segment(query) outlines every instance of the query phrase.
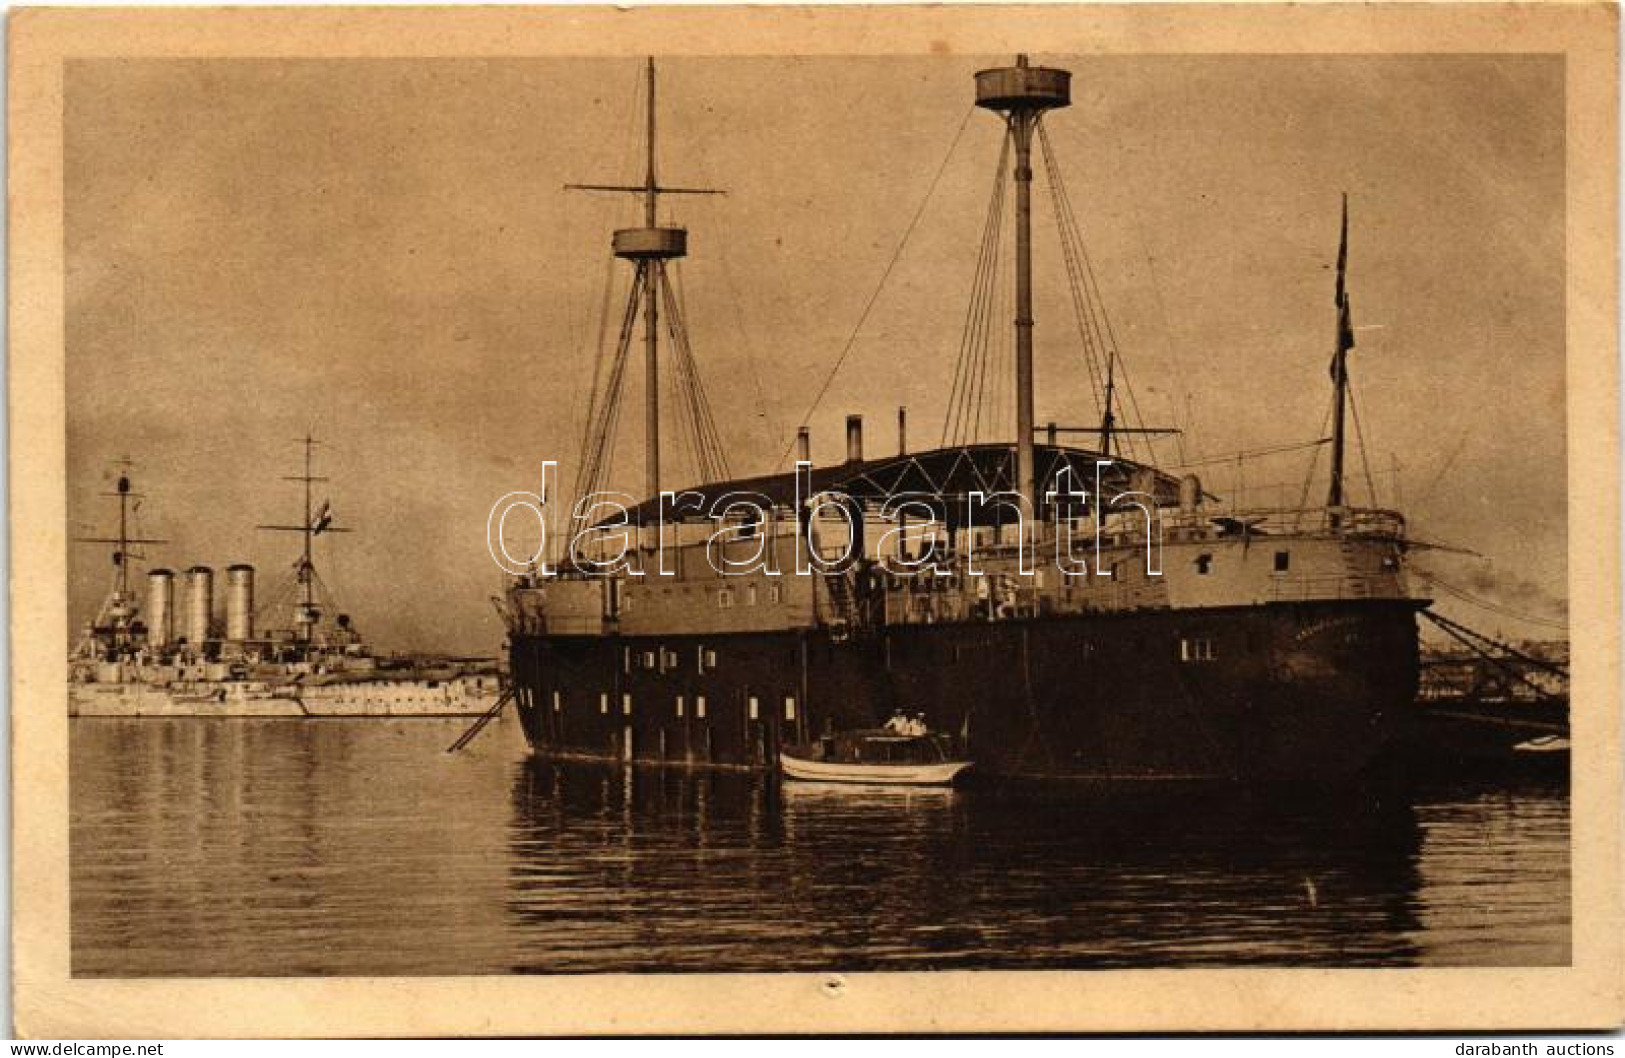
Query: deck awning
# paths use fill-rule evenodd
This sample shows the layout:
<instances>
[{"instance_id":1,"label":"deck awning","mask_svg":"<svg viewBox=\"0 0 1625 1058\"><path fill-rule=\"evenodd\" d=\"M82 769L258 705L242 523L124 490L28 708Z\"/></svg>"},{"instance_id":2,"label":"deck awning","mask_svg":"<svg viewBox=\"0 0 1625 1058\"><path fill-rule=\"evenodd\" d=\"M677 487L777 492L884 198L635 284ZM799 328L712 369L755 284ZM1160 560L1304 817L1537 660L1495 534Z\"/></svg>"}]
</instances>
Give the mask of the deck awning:
<instances>
[{"instance_id":1,"label":"deck awning","mask_svg":"<svg viewBox=\"0 0 1625 1058\"><path fill-rule=\"evenodd\" d=\"M1017 491L1015 447L1007 444L980 444L935 449L882 458L812 468L807 493L841 492L868 510L879 510L889 499L906 493L932 503L940 520L956 525L976 524L997 525L1015 520L1008 505L987 505L983 514L967 521L969 495ZM793 472L726 480L674 491L685 498L676 514L668 513L667 522L704 519L717 500L732 493L785 513L796 505L796 480ZM1179 478L1115 455L1109 465L1100 468L1100 482L1108 500L1126 491L1142 491L1155 496L1158 506L1175 506L1179 500ZM1050 491L1062 468L1070 468L1073 482L1093 495L1097 461L1108 457L1089 449L1039 444L1034 446L1040 494ZM639 525L657 521L658 499L649 499L630 510L629 523ZM620 523L617 518L601 524Z\"/></svg>"}]
</instances>

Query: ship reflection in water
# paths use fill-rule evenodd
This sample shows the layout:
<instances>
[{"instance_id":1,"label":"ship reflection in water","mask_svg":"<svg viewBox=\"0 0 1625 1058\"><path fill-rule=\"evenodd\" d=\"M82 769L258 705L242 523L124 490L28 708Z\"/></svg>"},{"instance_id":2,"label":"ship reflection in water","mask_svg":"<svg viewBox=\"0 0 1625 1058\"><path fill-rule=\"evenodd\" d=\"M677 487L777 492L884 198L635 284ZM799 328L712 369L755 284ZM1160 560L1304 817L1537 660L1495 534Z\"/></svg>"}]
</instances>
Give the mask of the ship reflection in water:
<instances>
[{"instance_id":1,"label":"ship reflection in water","mask_svg":"<svg viewBox=\"0 0 1625 1058\"><path fill-rule=\"evenodd\" d=\"M527 760L515 724L499 723L462 755L441 753L461 727L445 721L205 721L145 719L84 721L72 729L72 954L75 973L98 976L351 974L1280 965L1531 965L1569 962L1568 804L1560 783L1400 785L1339 795L1138 788L1055 793L845 788L780 783L758 774L681 772Z\"/></svg>"}]
</instances>

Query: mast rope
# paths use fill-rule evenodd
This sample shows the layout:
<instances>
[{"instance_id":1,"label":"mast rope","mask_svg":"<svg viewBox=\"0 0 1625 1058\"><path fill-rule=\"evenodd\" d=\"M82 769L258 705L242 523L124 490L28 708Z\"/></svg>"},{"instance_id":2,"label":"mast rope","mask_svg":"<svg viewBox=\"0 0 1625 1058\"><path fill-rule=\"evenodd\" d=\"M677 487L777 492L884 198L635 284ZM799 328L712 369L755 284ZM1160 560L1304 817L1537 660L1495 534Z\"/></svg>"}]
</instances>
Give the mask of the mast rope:
<instances>
[{"instance_id":1,"label":"mast rope","mask_svg":"<svg viewBox=\"0 0 1625 1058\"><path fill-rule=\"evenodd\" d=\"M1363 473L1373 508L1379 505L1370 466L1368 448L1362 426L1355 389L1352 378L1345 376L1353 422L1355 429L1355 437L1359 450Z\"/></svg>"},{"instance_id":2,"label":"mast rope","mask_svg":"<svg viewBox=\"0 0 1625 1058\"><path fill-rule=\"evenodd\" d=\"M1094 354L1106 356L1127 397L1124 407L1126 421L1132 426L1143 427L1145 420L1122 353L1076 213L1066 189L1064 177L1047 133L1047 127L1041 121L1037 126L1041 149L1058 214L1062 217L1061 236L1064 247L1068 239L1072 242L1076 268L1080 267L1084 304L1097 341ZM1154 461L1154 445L1148 435L1141 443L1136 434L1124 433L1123 446L1131 458L1148 463ZM1104 416L1106 401L1101 401Z\"/></svg>"},{"instance_id":3,"label":"mast rope","mask_svg":"<svg viewBox=\"0 0 1625 1058\"><path fill-rule=\"evenodd\" d=\"M1064 211L1064 191L1060 188L1056 164L1048 145L1047 133L1040 123L1040 146L1056 224L1060 237L1064 265L1077 329L1082 348L1092 396L1098 409L1104 411L1106 403L1104 376L1096 334L1097 328L1092 329L1093 318L1087 307L1087 297L1082 285L1080 274Z\"/></svg>"},{"instance_id":4,"label":"mast rope","mask_svg":"<svg viewBox=\"0 0 1625 1058\"><path fill-rule=\"evenodd\" d=\"M878 283L865 305L856 324L805 413L797 424L798 428L806 427L832 384L836 375L854 348L860 333L925 210L949 163L976 108L973 104L968 109L923 197L905 229ZM783 452L777 461L776 468L781 470L794 448L793 441Z\"/></svg>"},{"instance_id":5,"label":"mast rope","mask_svg":"<svg viewBox=\"0 0 1625 1058\"><path fill-rule=\"evenodd\" d=\"M1560 621L1549 618L1544 618L1517 611L1509 607L1491 602L1447 582L1425 571L1413 566L1409 570L1432 587L1437 587L1461 601L1491 613L1543 627L1561 630L1567 630L1569 626L1566 620Z\"/></svg>"},{"instance_id":6,"label":"mast rope","mask_svg":"<svg viewBox=\"0 0 1625 1058\"><path fill-rule=\"evenodd\" d=\"M1007 184L1005 173L1011 137L1007 128L1002 144L973 278L949 402L949 408L944 421L941 444L946 447L950 441L959 444L975 437L974 431L967 435L974 404L979 398L985 374L982 370L993 296L993 278L997 271L997 248L1000 244L1004 195Z\"/></svg>"}]
</instances>

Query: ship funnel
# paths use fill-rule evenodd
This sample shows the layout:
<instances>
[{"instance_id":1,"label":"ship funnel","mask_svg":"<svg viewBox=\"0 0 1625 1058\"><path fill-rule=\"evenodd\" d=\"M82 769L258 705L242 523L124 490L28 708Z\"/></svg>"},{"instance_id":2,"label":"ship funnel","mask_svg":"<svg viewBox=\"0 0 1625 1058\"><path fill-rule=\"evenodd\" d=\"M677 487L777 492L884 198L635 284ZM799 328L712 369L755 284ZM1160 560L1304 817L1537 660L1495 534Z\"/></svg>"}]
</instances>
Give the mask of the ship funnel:
<instances>
[{"instance_id":1,"label":"ship funnel","mask_svg":"<svg viewBox=\"0 0 1625 1058\"><path fill-rule=\"evenodd\" d=\"M168 645L174 638L174 575L169 569L154 569L148 572L148 591L147 614L148 640L151 645L159 647Z\"/></svg>"},{"instance_id":2,"label":"ship funnel","mask_svg":"<svg viewBox=\"0 0 1625 1058\"><path fill-rule=\"evenodd\" d=\"M863 446L862 415L848 415L846 422L847 454L847 463L863 462Z\"/></svg>"},{"instance_id":3,"label":"ship funnel","mask_svg":"<svg viewBox=\"0 0 1625 1058\"><path fill-rule=\"evenodd\" d=\"M187 571L186 580L187 609L185 626L188 640L194 648L200 649L209 636L213 604L213 570L205 566L194 566Z\"/></svg>"},{"instance_id":4,"label":"ship funnel","mask_svg":"<svg viewBox=\"0 0 1625 1058\"><path fill-rule=\"evenodd\" d=\"M1202 489L1200 478L1193 474L1187 474L1180 479L1179 488L1179 502L1181 512L1185 514L1194 514L1201 505Z\"/></svg>"},{"instance_id":5,"label":"ship funnel","mask_svg":"<svg viewBox=\"0 0 1625 1058\"><path fill-rule=\"evenodd\" d=\"M811 464L810 449L810 433L808 428L803 426L798 429L796 445L797 461Z\"/></svg>"},{"instance_id":6,"label":"ship funnel","mask_svg":"<svg viewBox=\"0 0 1625 1058\"><path fill-rule=\"evenodd\" d=\"M254 635L254 567L246 564L237 564L229 567L226 574L225 627L225 639L240 642L251 640Z\"/></svg>"}]
</instances>

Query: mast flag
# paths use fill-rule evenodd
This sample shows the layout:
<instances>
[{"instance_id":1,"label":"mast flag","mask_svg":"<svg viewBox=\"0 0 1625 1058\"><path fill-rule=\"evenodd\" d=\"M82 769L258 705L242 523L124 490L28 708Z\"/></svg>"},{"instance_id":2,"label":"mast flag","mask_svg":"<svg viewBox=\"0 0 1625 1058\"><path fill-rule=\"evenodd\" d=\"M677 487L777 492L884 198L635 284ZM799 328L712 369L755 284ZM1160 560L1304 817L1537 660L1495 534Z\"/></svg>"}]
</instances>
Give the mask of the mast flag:
<instances>
[{"instance_id":1,"label":"mast flag","mask_svg":"<svg viewBox=\"0 0 1625 1058\"><path fill-rule=\"evenodd\" d=\"M1343 194L1340 242L1336 270L1336 285L1335 302L1338 312L1338 325L1337 348L1331 368L1331 376L1335 382L1338 378L1343 356L1356 347L1351 312L1351 300L1346 287L1346 272L1348 248L1348 208L1347 195Z\"/></svg>"}]
</instances>

